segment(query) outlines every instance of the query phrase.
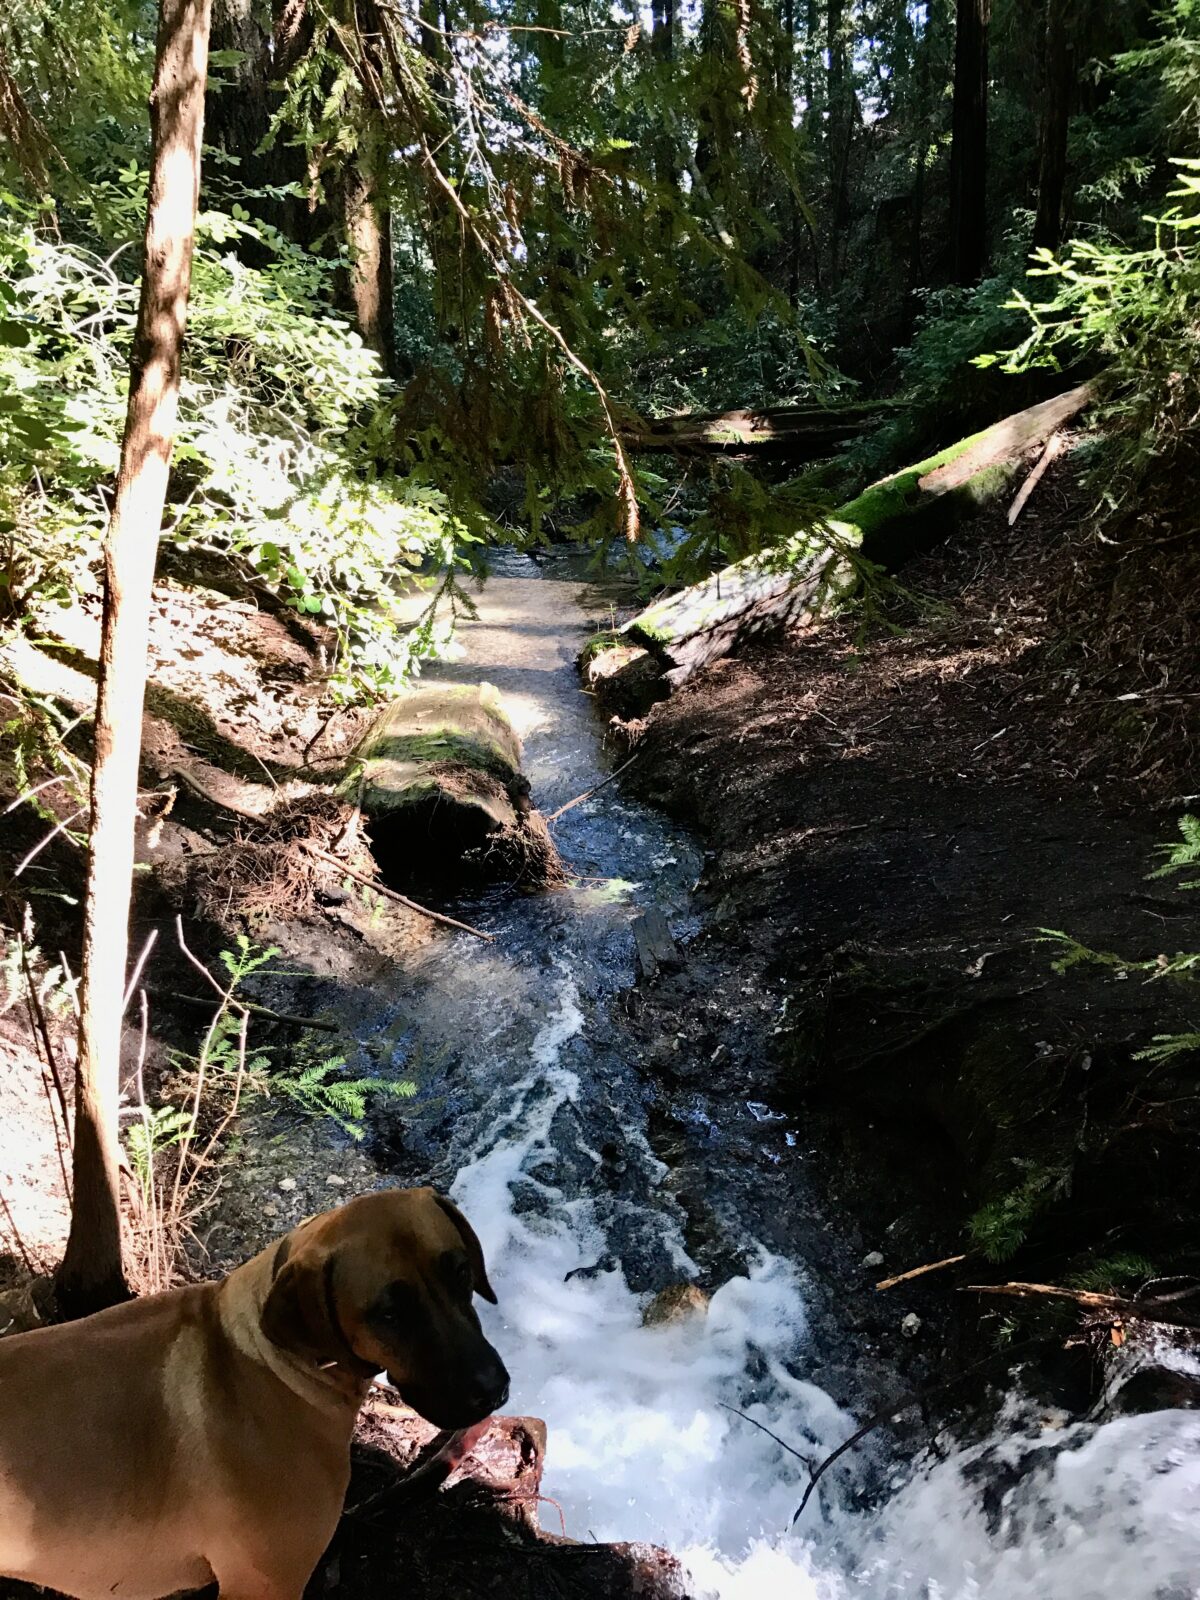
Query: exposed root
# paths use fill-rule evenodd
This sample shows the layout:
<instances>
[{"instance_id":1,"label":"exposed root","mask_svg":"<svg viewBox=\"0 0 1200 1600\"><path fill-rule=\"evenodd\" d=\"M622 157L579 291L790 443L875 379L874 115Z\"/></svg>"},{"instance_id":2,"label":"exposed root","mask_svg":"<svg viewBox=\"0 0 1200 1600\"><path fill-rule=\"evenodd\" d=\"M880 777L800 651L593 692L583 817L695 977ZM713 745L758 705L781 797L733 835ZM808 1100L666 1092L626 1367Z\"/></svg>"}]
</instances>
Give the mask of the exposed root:
<instances>
[{"instance_id":1,"label":"exposed root","mask_svg":"<svg viewBox=\"0 0 1200 1600\"><path fill-rule=\"evenodd\" d=\"M531 811L521 817L516 827L500 829L489 838L485 845L464 854L463 861L468 871L474 868L491 881L501 881L530 892L561 887L567 883L569 876L550 834L546 819L539 812Z\"/></svg>"},{"instance_id":2,"label":"exposed root","mask_svg":"<svg viewBox=\"0 0 1200 1600\"><path fill-rule=\"evenodd\" d=\"M168 886L193 898L200 915L224 928L242 921L268 919L292 920L314 915L320 902L320 892L336 883L337 873L306 847L330 848L347 829L353 810L346 802L331 795L318 793L276 804L261 820L245 822L235 840L212 854L194 858L166 871ZM370 857L361 849L348 859L368 873L372 868Z\"/></svg>"}]
</instances>

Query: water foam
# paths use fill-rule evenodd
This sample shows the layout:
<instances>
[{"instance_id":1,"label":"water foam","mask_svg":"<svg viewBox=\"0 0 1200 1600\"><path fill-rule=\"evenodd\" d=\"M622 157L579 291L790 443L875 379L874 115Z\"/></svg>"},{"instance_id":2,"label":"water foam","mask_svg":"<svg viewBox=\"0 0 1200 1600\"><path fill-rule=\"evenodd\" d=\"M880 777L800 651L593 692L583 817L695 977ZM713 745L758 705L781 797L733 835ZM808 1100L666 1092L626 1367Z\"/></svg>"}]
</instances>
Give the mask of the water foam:
<instances>
[{"instance_id":1,"label":"water foam","mask_svg":"<svg viewBox=\"0 0 1200 1600\"><path fill-rule=\"evenodd\" d=\"M550 1427L544 1491L561 1505L570 1534L580 1539L651 1539L680 1553L701 1591L732 1600L1083 1600L1200 1600L1200 1416L1171 1411L1049 1433L1013 1419L1005 1436L910 1471L883 1503L867 1514L833 1502L811 1505L798 1531L789 1526L807 1479L805 1465L726 1407L735 1405L817 1461L852 1431L855 1424L822 1390L802 1379L806 1324L802 1283L791 1263L759 1250L750 1269L715 1292L707 1317L661 1326L642 1326L643 1300L631 1292L620 1269L603 1267L609 1244L596 1200L569 1197L540 1175L554 1154L553 1133L580 1093L580 1078L562 1057L585 1023L575 982L563 971L548 1015L532 1043L529 1073L500 1091L479 1122L487 1132L453 1189L481 1235L501 1305L486 1320L513 1373L513 1405L544 1417ZM690 1266L681 1235L669 1241L674 1258ZM678 1234L678 1223L664 1210L654 1226Z\"/></svg>"}]
</instances>

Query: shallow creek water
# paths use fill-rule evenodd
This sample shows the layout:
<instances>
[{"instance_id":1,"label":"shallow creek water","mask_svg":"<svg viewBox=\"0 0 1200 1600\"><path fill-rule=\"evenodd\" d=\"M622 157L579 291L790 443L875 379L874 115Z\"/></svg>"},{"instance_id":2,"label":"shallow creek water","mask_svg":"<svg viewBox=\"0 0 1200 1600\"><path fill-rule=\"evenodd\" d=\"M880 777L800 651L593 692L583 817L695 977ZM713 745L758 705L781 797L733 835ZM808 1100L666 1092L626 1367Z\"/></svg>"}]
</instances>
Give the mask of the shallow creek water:
<instances>
[{"instance_id":1,"label":"shallow creek water","mask_svg":"<svg viewBox=\"0 0 1200 1600\"><path fill-rule=\"evenodd\" d=\"M400 1058L416 1067L422 1095L405 1113L400 1176L424 1174L450 1189L480 1232L500 1304L483 1319L513 1372L511 1409L543 1416L550 1431L544 1490L562 1505L568 1532L577 1539L645 1539L671 1547L690 1566L699 1592L754 1600L985 1596L990 1600L1182 1600L1200 1595L1200 1414L1178 1411L1049 1429L1015 1402L991 1439L930 1463L895 1467L876 1452L870 1497L861 1478L872 1447L827 1479L795 1528L789 1526L808 1477L803 1463L723 1407L736 1405L817 1461L853 1431L856 1422L806 1377L816 1341L838 1336L810 1328L803 1238L791 1260L739 1235L736 1207L720 1212L731 1257L746 1264L715 1292L706 1318L644 1328L641 1315L652 1290L697 1275L669 1171L650 1145L647 1083L609 1019L616 998L634 982L632 918L657 903L685 939L702 855L687 833L610 787L562 817L555 839L579 881L561 894L495 897L470 905L468 916L497 936L492 946L459 935L437 943L411 967L394 999L404 1022ZM462 625L458 658L433 670L444 681L493 681L523 736L535 804L547 814L607 775L599 722L578 684L574 656L601 612L567 566L502 555L480 598L480 620ZM712 1186L721 1191L722 1165L746 1155L714 1136ZM722 1118L717 1104L695 1114Z\"/></svg>"}]
</instances>

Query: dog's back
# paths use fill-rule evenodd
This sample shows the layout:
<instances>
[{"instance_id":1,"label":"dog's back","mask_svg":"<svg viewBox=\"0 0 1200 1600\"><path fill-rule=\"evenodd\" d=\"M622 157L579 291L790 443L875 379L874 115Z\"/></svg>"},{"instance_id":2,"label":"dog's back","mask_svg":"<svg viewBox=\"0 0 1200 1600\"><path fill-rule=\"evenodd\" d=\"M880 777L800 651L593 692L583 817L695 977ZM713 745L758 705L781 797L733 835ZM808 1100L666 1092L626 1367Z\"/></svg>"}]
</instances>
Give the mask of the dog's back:
<instances>
[{"instance_id":1,"label":"dog's back","mask_svg":"<svg viewBox=\"0 0 1200 1600\"><path fill-rule=\"evenodd\" d=\"M179 1540L180 1476L203 1466L194 1453L203 1449L203 1431L189 1427L189 1416L202 1414L196 1374L205 1368L194 1347L215 1317L215 1289L198 1286L126 1304L78 1322L0 1339L0 1572L80 1596L116 1594L119 1600L136 1600L210 1582L209 1566ZM129 1552L114 1585L113 1549Z\"/></svg>"}]
</instances>

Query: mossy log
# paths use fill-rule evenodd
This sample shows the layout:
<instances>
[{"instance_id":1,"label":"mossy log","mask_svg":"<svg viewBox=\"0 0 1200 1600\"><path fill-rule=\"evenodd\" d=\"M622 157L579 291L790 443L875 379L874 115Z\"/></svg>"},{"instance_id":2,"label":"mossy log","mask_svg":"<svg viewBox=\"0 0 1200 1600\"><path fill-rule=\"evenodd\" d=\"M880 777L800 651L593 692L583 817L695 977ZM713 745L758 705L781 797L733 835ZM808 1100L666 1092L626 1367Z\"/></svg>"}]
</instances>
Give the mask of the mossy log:
<instances>
[{"instance_id":1,"label":"mossy log","mask_svg":"<svg viewBox=\"0 0 1200 1600\"><path fill-rule=\"evenodd\" d=\"M1012 416L874 484L815 529L804 531L777 548L745 558L702 582L650 605L621 630L632 644L643 646L657 658L668 682L675 687L699 668L725 655L752 633L815 619L828 611L857 586L856 556L891 570L1004 491L1024 458L1086 407L1092 391L1085 385Z\"/></svg>"},{"instance_id":2,"label":"mossy log","mask_svg":"<svg viewBox=\"0 0 1200 1600\"><path fill-rule=\"evenodd\" d=\"M408 828L420 814L445 806L454 814L456 825L481 836L498 828L517 826L515 795L521 787L521 745L491 684L464 686L420 685L386 706L359 741L338 792L357 803L380 837L392 828Z\"/></svg>"},{"instance_id":3,"label":"mossy log","mask_svg":"<svg viewBox=\"0 0 1200 1600\"><path fill-rule=\"evenodd\" d=\"M376 859L387 882L491 875L541 883L554 880L560 869L542 819L530 809L528 782L521 770L522 747L492 684L460 686L419 685L387 706L359 740L338 793L357 804L366 819Z\"/></svg>"}]
</instances>

